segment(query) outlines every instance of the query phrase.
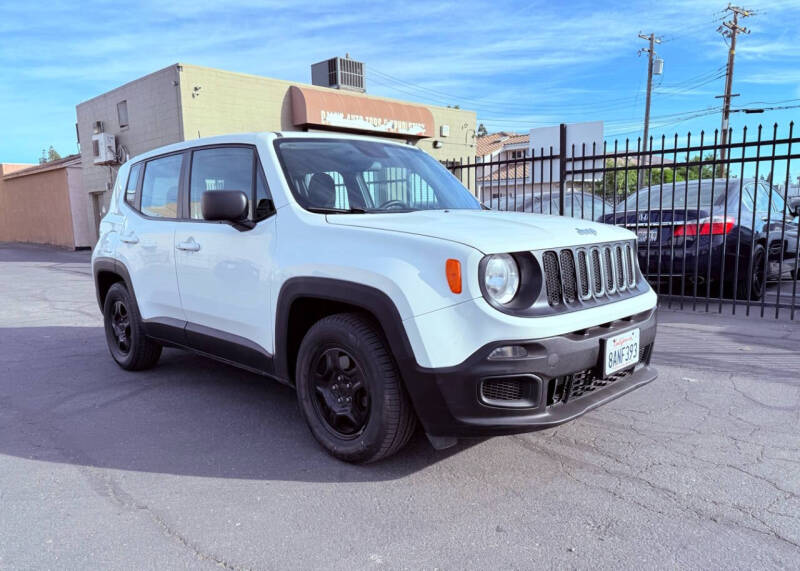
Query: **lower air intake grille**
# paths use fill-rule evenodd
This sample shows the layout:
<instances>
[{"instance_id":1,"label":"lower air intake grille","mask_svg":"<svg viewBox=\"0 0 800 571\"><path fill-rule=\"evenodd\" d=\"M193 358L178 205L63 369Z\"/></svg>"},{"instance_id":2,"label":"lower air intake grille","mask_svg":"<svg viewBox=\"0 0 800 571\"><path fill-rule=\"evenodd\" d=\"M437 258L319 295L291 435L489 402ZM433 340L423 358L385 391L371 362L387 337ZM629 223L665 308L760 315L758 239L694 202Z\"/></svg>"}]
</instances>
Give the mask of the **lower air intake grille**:
<instances>
[{"instance_id":1,"label":"lower air intake grille","mask_svg":"<svg viewBox=\"0 0 800 571\"><path fill-rule=\"evenodd\" d=\"M595 369L585 369L566 376L553 378L549 381L548 406L562 402L568 402L601 389L629 376L634 372L634 367L614 373L604 378L598 376ZM640 362L647 363L652 349L652 344L640 347Z\"/></svg>"},{"instance_id":2,"label":"lower air intake grille","mask_svg":"<svg viewBox=\"0 0 800 571\"><path fill-rule=\"evenodd\" d=\"M641 346L640 348L639 361L642 362L647 363L649 362L652 350L652 343L645 346Z\"/></svg>"},{"instance_id":3,"label":"lower air intake grille","mask_svg":"<svg viewBox=\"0 0 800 571\"><path fill-rule=\"evenodd\" d=\"M605 378L599 378L592 369L587 369L574 374L572 382L569 391L568 401L573 400L591 392L601 389L611 384L632 374L632 369L623 370L612 374Z\"/></svg>"},{"instance_id":4,"label":"lower air intake grille","mask_svg":"<svg viewBox=\"0 0 800 571\"><path fill-rule=\"evenodd\" d=\"M489 379L484 381L481 386L482 395L486 400L501 401L513 401L523 399L525 395L523 384L520 380L508 379Z\"/></svg>"}]
</instances>

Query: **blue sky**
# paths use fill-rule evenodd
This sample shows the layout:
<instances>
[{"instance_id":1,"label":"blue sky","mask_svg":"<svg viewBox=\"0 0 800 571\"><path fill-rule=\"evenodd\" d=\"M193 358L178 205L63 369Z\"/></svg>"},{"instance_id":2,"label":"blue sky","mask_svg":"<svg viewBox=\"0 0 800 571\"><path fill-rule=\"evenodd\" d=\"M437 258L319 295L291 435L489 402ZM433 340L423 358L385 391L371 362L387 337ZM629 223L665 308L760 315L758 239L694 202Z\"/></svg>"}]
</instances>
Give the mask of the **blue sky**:
<instances>
[{"instance_id":1,"label":"blue sky","mask_svg":"<svg viewBox=\"0 0 800 571\"><path fill-rule=\"evenodd\" d=\"M0 7L0 162L35 162L42 149L52 144L62 155L75 152L75 104L126 82L178 61L309 83L311 63L347 52L366 63L368 92L379 95L472 109L490 130L526 131L529 127L585 120L605 120L607 138L639 137L643 114L647 59L636 52L646 44L636 34L654 32L665 40L656 50L666 63L652 105L652 131L656 136L719 128L718 108L728 47L716 30L723 17L724 1L538 2L534 1L316 2L308 4L259 0L78 3L29 3L7 0ZM733 107L800 105L800 0L762 0L744 6L760 12L742 22L753 32L740 38L733 91L740 94ZM780 124L783 133L792 119L800 118L800 107L757 115L733 114L732 127Z\"/></svg>"}]
</instances>

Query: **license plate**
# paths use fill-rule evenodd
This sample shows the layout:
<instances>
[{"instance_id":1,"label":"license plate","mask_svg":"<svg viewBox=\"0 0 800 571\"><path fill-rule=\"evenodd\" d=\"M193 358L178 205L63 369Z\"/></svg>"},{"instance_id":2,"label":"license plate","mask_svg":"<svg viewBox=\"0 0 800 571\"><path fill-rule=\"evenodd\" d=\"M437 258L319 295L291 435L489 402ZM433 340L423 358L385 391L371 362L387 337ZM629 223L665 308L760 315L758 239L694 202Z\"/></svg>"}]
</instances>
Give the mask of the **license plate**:
<instances>
[{"instance_id":1,"label":"license plate","mask_svg":"<svg viewBox=\"0 0 800 571\"><path fill-rule=\"evenodd\" d=\"M616 372L634 365L639 361L639 347L640 331L639 328L605 339L603 368L605 377Z\"/></svg>"},{"instance_id":2,"label":"license plate","mask_svg":"<svg viewBox=\"0 0 800 571\"><path fill-rule=\"evenodd\" d=\"M639 243L657 242L659 237L659 229L653 229L641 228L636 231Z\"/></svg>"}]
</instances>

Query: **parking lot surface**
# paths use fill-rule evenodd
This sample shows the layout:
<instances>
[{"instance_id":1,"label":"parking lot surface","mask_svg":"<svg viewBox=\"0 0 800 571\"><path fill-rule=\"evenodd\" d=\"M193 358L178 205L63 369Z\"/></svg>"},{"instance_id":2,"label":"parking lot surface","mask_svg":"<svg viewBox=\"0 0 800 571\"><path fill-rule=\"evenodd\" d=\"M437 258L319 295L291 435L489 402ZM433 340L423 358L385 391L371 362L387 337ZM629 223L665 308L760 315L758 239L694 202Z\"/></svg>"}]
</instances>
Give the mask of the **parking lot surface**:
<instances>
[{"instance_id":1,"label":"parking lot surface","mask_svg":"<svg viewBox=\"0 0 800 571\"><path fill-rule=\"evenodd\" d=\"M330 458L314 443L301 418L291 389L249 373L177 350L166 350L157 368L137 374L119 370L107 352L86 254L30 246L0 245L0 568L130 568L331 569L654 568L797 568L800 556L800 325L792 322L662 310L653 360L660 373L655 382L559 428L536 433L460 443L457 447L437 453L420 433L400 455L370 466L351 466Z\"/></svg>"}]
</instances>

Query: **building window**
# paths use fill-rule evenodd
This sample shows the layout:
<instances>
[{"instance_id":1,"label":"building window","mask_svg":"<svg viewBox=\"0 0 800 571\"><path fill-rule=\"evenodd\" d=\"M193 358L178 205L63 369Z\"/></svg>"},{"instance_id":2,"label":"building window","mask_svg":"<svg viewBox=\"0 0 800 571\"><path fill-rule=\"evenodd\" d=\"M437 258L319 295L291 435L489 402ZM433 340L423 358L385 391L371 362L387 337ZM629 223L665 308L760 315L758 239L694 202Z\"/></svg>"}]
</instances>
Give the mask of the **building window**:
<instances>
[{"instance_id":1,"label":"building window","mask_svg":"<svg viewBox=\"0 0 800 571\"><path fill-rule=\"evenodd\" d=\"M521 159L525 157L526 151L524 150L514 150L509 152L510 158L511 159Z\"/></svg>"},{"instance_id":2,"label":"building window","mask_svg":"<svg viewBox=\"0 0 800 571\"><path fill-rule=\"evenodd\" d=\"M129 126L128 118L127 101L123 100L117 104L117 110L119 126L121 128L125 128Z\"/></svg>"}]
</instances>

